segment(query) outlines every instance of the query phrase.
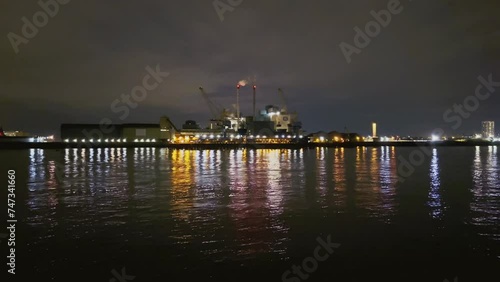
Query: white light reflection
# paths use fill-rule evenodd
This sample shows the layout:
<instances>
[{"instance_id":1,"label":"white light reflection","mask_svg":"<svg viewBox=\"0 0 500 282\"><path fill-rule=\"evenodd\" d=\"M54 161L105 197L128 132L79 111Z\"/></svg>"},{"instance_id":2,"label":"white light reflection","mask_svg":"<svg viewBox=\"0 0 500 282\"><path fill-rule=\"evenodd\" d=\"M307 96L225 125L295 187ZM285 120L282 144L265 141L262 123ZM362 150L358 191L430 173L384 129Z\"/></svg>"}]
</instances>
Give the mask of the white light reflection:
<instances>
[{"instance_id":1,"label":"white light reflection","mask_svg":"<svg viewBox=\"0 0 500 282\"><path fill-rule=\"evenodd\" d=\"M495 230L500 224L500 186L499 171L500 169L498 161L497 146L481 147L477 146L475 149L475 156L472 173L474 186L471 190L473 197L470 206L472 217L472 224L483 227L487 227L491 230ZM500 240L500 236L497 231L490 234L483 234L496 240Z\"/></svg>"},{"instance_id":2,"label":"white light reflection","mask_svg":"<svg viewBox=\"0 0 500 282\"><path fill-rule=\"evenodd\" d=\"M429 174L430 178L430 189L428 195L428 200L427 204L431 210L431 217L434 219L438 219L442 218L443 214L443 208L440 191L441 182L440 175L439 161L438 152L435 147L432 152L432 158L430 166L430 170Z\"/></svg>"}]
</instances>

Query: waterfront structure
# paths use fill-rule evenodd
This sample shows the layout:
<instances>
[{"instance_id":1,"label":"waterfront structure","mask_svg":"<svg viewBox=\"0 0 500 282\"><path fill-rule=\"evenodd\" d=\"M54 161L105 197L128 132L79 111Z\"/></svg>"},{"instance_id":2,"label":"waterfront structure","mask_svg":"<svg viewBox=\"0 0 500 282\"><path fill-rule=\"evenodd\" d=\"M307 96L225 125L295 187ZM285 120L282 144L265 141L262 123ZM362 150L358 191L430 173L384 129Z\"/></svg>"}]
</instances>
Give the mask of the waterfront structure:
<instances>
[{"instance_id":1,"label":"waterfront structure","mask_svg":"<svg viewBox=\"0 0 500 282\"><path fill-rule=\"evenodd\" d=\"M61 124L61 140L70 141L79 140L77 141L85 140L90 142L94 141L117 140L127 140L132 141L136 139L160 139L160 124Z\"/></svg>"},{"instance_id":2,"label":"waterfront structure","mask_svg":"<svg viewBox=\"0 0 500 282\"><path fill-rule=\"evenodd\" d=\"M151 139L158 140L160 137L160 124L122 124L122 133L121 138L126 140L147 139Z\"/></svg>"},{"instance_id":3,"label":"waterfront structure","mask_svg":"<svg viewBox=\"0 0 500 282\"><path fill-rule=\"evenodd\" d=\"M62 140L71 140L78 139L76 140L105 139L114 139L121 138L122 133L122 129L121 125L113 124L61 124L60 131L60 136Z\"/></svg>"},{"instance_id":4,"label":"waterfront structure","mask_svg":"<svg viewBox=\"0 0 500 282\"><path fill-rule=\"evenodd\" d=\"M160 119L160 140L166 140L168 141L174 138L178 131L179 131L171 120L166 116L162 116Z\"/></svg>"},{"instance_id":5,"label":"waterfront structure","mask_svg":"<svg viewBox=\"0 0 500 282\"><path fill-rule=\"evenodd\" d=\"M495 136L495 125L494 121L483 121L482 124L482 135L483 139L493 139Z\"/></svg>"},{"instance_id":6,"label":"waterfront structure","mask_svg":"<svg viewBox=\"0 0 500 282\"><path fill-rule=\"evenodd\" d=\"M377 123L373 122L372 125L372 138L374 138L374 139L378 137L377 134Z\"/></svg>"}]
</instances>

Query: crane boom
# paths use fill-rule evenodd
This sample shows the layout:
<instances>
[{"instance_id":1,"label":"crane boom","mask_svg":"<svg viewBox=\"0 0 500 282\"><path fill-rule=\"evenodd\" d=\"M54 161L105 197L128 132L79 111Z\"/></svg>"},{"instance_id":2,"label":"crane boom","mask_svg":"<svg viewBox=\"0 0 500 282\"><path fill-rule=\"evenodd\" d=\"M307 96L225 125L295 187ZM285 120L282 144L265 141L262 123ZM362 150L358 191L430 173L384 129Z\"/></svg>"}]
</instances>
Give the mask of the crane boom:
<instances>
[{"instance_id":1,"label":"crane boom","mask_svg":"<svg viewBox=\"0 0 500 282\"><path fill-rule=\"evenodd\" d=\"M208 95L204 90L203 87L199 87L200 92L205 100L205 101L207 104L212 115L212 119L220 119L223 112L218 105L213 102Z\"/></svg>"}]
</instances>

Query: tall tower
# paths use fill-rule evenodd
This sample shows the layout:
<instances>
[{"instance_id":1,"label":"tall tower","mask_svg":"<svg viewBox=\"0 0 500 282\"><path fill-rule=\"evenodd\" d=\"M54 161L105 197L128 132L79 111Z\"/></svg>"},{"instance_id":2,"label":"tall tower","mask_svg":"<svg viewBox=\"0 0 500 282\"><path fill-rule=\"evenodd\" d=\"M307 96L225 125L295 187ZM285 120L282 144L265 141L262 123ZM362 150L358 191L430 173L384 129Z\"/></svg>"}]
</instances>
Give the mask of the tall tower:
<instances>
[{"instance_id":1,"label":"tall tower","mask_svg":"<svg viewBox=\"0 0 500 282\"><path fill-rule=\"evenodd\" d=\"M254 85L253 88L253 119L255 122L256 116L256 85Z\"/></svg>"},{"instance_id":2,"label":"tall tower","mask_svg":"<svg viewBox=\"0 0 500 282\"><path fill-rule=\"evenodd\" d=\"M372 123L372 138L376 138L377 136L377 123L373 122Z\"/></svg>"},{"instance_id":3,"label":"tall tower","mask_svg":"<svg viewBox=\"0 0 500 282\"><path fill-rule=\"evenodd\" d=\"M483 121L482 124L482 137L485 139L490 139L495 137L495 125L494 121Z\"/></svg>"},{"instance_id":4,"label":"tall tower","mask_svg":"<svg viewBox=\"0 0 500 282\"><path fill-rule=\"evenodd\" d=\"M238 120L238 122L240 117L240 113L239 96L239 92L241 85L239 84L237 84L236 101L236 117Z\"/></svg>"}]
</instances>

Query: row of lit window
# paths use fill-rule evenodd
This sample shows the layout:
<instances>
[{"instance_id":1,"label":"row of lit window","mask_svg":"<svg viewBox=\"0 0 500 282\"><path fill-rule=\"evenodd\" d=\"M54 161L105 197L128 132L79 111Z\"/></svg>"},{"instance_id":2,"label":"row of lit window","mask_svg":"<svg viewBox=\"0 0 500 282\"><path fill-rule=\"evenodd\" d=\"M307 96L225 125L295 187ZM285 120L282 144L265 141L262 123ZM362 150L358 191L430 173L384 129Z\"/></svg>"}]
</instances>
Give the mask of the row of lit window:
<instances>
[{"instance_id":1,"label":"row of lit window","mask_svg":"<svg viewBox=\"0 0 500 282\"><path fill-rule=\"evenodd\" d=\"M78 142L87 143L87 142L92 143L96 142L99 143L123 143L127 142L127 139L103 139L105 140L99 139L80 139L82 140L75 139L71 140L69 139L65 139L64 142L69 143L71 142L76 143ZM134 139L133 143L134 142L138 143L142 143L146 142L147 143L156 142L156 139Z\"/></svg>"},{"instance_id":2,"label":"row of lit window","mask_svg":"<svg viewBox=\"0 0 500 282\"><path fill-rule=\"evenodd\" d=\"M220 135L197 135L194 137L201 139L210 139L221 138L224 136ZM276 135L273 137L277 139L282 138L289 138L287 139L294 138L303 138L303 136L301 134L300 136L294 135L296 136L288 135ZM264 138L264 139L268 138L272 138L265 135L259 135L253 136L255 135L251 135L249 136L246 137L250 139L258 138L256 139ZM229 138L234 139L240 139L244 137L245 136L239 135L230 135Z\"/></svg>"}]
</instances>

